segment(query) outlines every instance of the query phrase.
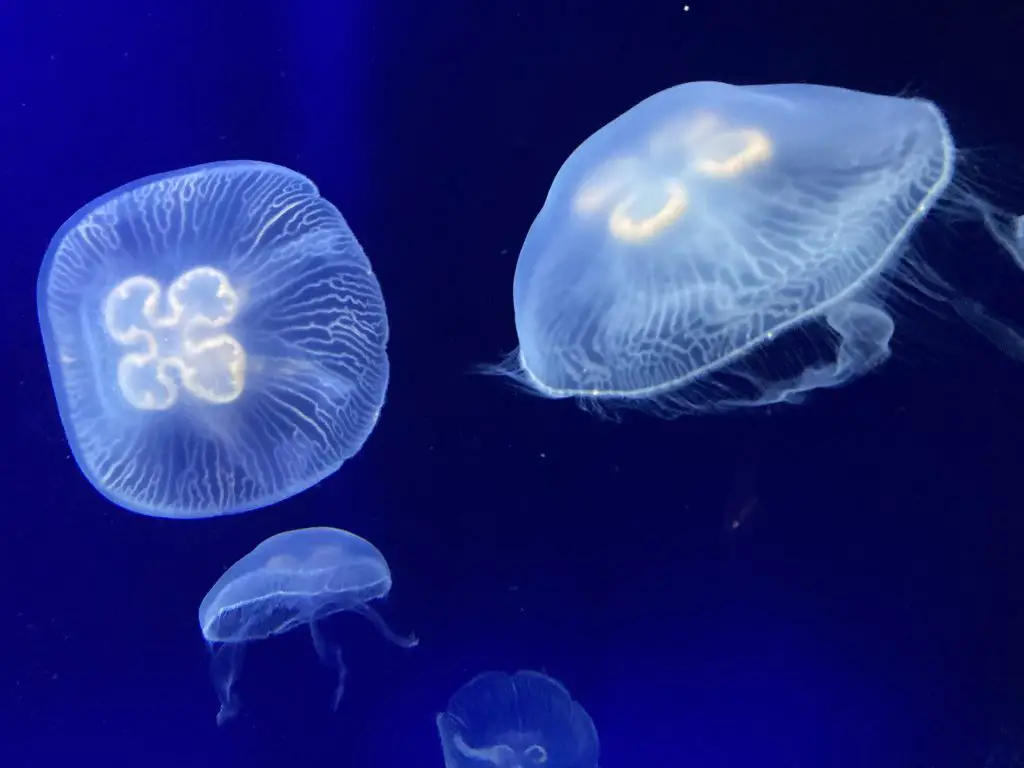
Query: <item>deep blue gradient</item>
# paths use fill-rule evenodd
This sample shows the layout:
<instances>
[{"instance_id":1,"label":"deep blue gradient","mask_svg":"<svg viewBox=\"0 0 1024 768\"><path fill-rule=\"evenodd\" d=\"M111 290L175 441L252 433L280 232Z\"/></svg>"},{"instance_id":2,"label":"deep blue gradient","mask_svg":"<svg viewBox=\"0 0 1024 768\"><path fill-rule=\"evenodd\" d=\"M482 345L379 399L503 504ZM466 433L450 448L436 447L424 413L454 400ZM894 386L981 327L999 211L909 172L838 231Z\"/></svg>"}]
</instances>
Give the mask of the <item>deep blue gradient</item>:
<instances>
[{"instance_id":1,"label":"deep blue gradient","mask_svg":"<svg viewBox=\"0 0 1024 768\"><path fill-rule=\"evenodd\" d=\"M556 170L571 149L614 116L661 88L687 81L818 82L889 94L908 88L942 105L960 146L976 147L987 181L1020 209L1024 122L1019 93L1020 7L1004 0L922 6L910 0L851 3L683 2L512 1L178 2L11 0L0 12L0 143L4 376L0 517L0 758L3 768L116 767L443 766L433 719L457 688L483 669L539 669L562 681L595 720L605 768L668 766L703 768L973 768L1024 745L1024 512L1021 499L1024 366L1004 358L961 324L905 303L891 362L871 377L793 408L664 422L635 415L615 424L470 373L515 346L511 291L515 256ZM360 454L322 484L278 506L230 519L180 522L143 518L115 508L89 487L70 458L46 372L33 299L38 264L55 229L85 201L145 174L231 158L258 158L306 173L345 215L375 267L390 312L392 380L380 423ZM344 527L374 542L391 565L395 587L380 612L420 636L419 648L396 654L362 618L342 616L322 627L343 648L350 676L339 712L330 712L331 685L303 633L255 645L245 659L240 716L218 730L207 653L194 619L199 601L227 566L274 532L315 525ZM936 265L996 311L1024 326L1024 280L979 227L928 223L920 234Z\"/></svg>"}]
</instances>

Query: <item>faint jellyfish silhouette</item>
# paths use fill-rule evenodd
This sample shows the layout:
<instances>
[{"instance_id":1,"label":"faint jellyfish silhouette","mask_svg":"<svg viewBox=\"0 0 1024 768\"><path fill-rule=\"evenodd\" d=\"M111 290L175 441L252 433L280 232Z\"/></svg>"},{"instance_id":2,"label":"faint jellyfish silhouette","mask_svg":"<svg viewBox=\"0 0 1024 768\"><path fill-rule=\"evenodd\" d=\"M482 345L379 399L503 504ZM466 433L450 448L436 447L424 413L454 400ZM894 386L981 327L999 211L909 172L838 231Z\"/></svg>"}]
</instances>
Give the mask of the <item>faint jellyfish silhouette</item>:
<instances>
[{"instance_id":1,"label":"faint jellyfish silhouette","mask_svg":"<svg viewBox=\"0 0 1024 768\"><path fill-rule=\"evenodd\" d=\"M315 651L323 663L336 669L338 677L332 705L336 709L343 695L346 672L340 648L326 641L317 623L328 616L347 610L368 618L388 641L407 649L418 645L416 636L397 636L368 602L387 596L392 584L390 571L384 557L371 543L350 532L332 528L320 527L287 531L268 538L229 568L207 593L199 608L199 625L212 653L211 669L220 704L217 721L221 724L238 712L238 699L235 690L246 643L279 635L302 625L308 625Z\"/></svg>"},{"instance_id":2,"label":"faint jellyfish silhouette","mask_svg":"<svg viewBox=\"0 0 1024 768\"><path fill-rule=\"evenodd\" d=\"M894 277L930 298L943 300L954 292L908 249L913 228L940 202L983 223L998 243L1024 267L1021 221L1001 211L959 182L953 184L956 150L944 116L934 103L808 84L745 86L700 82L673 87L643 101L586 139L562 165L526 238L516 266L513 295L519 350L491 372L513 376L532 392L548 398L577 398L581 405L651 408L661 415L797 401L810 390L843 385L887 360L895 324L885 301ZM776 367L771 354L753 355L782 334L817 321L827 323L833 355L798 350L794 368Z\"/></svg>"},{"instance_id":3,"label":"faint jellyfish silhouette","mask_svg":"<svg viewBox=\"0 0 1024 768\"><path fill-rule=\"evenodd\" d=\"M341 214L321 196L311 180L288 169L260 162L232 161L203 165L140 179L98 198L73 215L53 238L39 273L37 299L40 325L60 417L77 464L95 488L113 502L134 512L161 517L195 518L242 512L278 502L324 479L361 448L378 419L388 381L388 327L383 298L369 262Z\"/></svg>"},{"instance_id":4,"label":"faint jellyfish silhouette","mask_svg":"<svg viewBox=\"0 0 1024 768\"><path fill-rule=\"evenodd\" d=\"M599 756L599 741L593 720L560 682L538 672L521 670L513 675L489 670L477 676L457 691L450 700L447 711L439 714L436 721L442 745L446 768L467 768L489 764L502 768L525 768L544 765L553 768L597 768Z\"/></svg>"}]
</instances>

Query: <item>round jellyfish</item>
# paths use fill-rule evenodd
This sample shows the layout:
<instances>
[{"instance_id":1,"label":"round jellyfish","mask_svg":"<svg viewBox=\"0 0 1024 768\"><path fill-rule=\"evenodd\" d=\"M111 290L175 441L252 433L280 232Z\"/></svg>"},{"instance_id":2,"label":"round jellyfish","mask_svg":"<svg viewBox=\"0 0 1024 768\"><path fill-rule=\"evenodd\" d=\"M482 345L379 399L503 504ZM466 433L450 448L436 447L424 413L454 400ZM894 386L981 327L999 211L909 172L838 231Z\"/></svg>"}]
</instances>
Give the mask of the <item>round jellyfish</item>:
<instances>
[{"instance_id":1,"label":"round jellyfish","mask_svg":"<svg viewBox=\"0 0 1024 768\"><path fill-rule=\"evenodd\" d=\"M884 302L918 223L941 201L981 221L1023 268L1020 223L953 181L956 151L945 117L933 102L806 84L741 86L699 81L676 86L646 99L587 138L561 166L522 247L514 274L513 297L519 347L508 362L491 370L513 376L531 391L548 398L577 398L583 406L652 406L661 414L798 401L804 392L847 383L886 360L895 324ZM797 352L797 367L776 370L768 343L790 329L807 326L811 321L825 321L834 353L821 358L821 344ZM920 263L900 274L931 298L950 293L943 281Z\"/></svg>"},{"instance_id":2,"label":"round jellyfish","mask_svg":"<svg viewBox=\"0 0 1024 768\"><path fill-rule=\"evenodd\" d=\"M512 675L497 671L488 671L477 676L457 691L450 700L447 711L439 714L436 721L442 745L446 768L470 768L488 763L500 768L523 768L545 765L555 768L597 768L599 756L598 734L590 716L561 683L539 672L520 671Z\"/></svg>"},{"instance_id":3,"label":"round jellyfish","mask_svg":"<svg viewBox=\"0 0 1024 768\"><path fill-rule=\"evenodd\" d=\"M266 639L304 625L309 628L315 651L322 662L338 672L332 707L337 708L343 695L346 672L340 647L325 640L318 623L328 616L345 611L359 614L370 620L386 639L401 647L410 649L418 644L416 636L397 636L368 602L387 596L392 584L390 570L382 554L373 544L348 531L327 527L319 527L288 531L269 537L230 567L202 599L198 614L201 631L211 650L211 670L220 703L217 719L219 725L237 713L239 705L234 687L239 675L245 646L248 642Z\"/></svg>"},{"instance_id":4,"label":"round jellyfish","mask_svg":"<svg viewBox=\"0 0 1024 768\"><path fill-rule=\"evenodd\" d=\"M279 502L323 480L359 451L378 420L388 382L388 326L383 297L371 266L340 212L302 174L264 162L230 161L198 166L136 180L93 201L69 218L53 239L40 268L37 297L40 326L61 421L76 462L90 483L111 501L135 513L170 518L199 518L244 512Z\"/></svg>"}]
</instances>

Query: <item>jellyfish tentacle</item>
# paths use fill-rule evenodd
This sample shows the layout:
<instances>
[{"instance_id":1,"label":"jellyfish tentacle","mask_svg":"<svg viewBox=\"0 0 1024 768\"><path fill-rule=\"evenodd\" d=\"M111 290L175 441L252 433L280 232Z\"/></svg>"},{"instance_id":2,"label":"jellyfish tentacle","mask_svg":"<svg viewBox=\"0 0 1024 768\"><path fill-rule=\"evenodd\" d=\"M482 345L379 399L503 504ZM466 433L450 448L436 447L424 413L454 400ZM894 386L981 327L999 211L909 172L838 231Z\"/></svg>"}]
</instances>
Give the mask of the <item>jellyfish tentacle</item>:
<instances>
[{"instance_id":1,"label":"jellyfish tentacle","mask_svg":"<svg viewBox=\"0 0 1024 768\"><path fill-rule=\"evenodd\" d=\"M369 606L364 604L353 608L354 612L358 613L369 619L372 623L385 638L394 644L404 648L413 648L419 644L419 639L414 633L406 636L399 635L392 630L386 623L379 613Z\"/></svg>"}]
</instances>

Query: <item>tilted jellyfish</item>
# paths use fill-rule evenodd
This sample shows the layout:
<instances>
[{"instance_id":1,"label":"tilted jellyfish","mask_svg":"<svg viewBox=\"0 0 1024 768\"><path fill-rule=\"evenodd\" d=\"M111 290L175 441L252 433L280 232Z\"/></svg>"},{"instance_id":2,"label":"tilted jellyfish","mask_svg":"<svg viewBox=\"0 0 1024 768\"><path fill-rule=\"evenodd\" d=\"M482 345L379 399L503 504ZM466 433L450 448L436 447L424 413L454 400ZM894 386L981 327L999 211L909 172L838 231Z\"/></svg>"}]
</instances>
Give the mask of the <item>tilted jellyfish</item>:
<instances>
[{"instance_id":1,"label":"tilted jellyfish","mask_svg":"<svg viewBox=\"0 0 1024 768\"><path fill-rule=\"evenodd\" d=\"M884 296L896 273L930 298L949 297L951 290L920 262L908 271L900 263L916 255L907 247L914 227L941 201L982 222L1001 246L1024 268L1020 223L953 180L956 150L943 113L931 102L808 84L743 86L701 81L676 86L646 99L586 139L562 165L525 240L516 266L513 294L519 349L495 372L511 375L541 397L576 397L584 406L651 406L663 414L798 401L804 392L847 383L886 360L894 327ZM802 356L793 371L776 370L770 350L753 362L751 356L785 331L806 326L811 320L827 323L835 357Z\"/></svg>"},{"instance_id":2,"label":"tilted jellyfish","mask_svg":"<svg viewBox=\"0 0 1024 768\"><path fill-rule=\"evenodd\" d=\"M141 179L98 198L71 217L54 237L40 269L37 302L42 335L60 416L76 462L93 486L113 502L136 513L173 518L198 518L248 511L288 498L327 477L359 450L378 420L388 381L388 324L379 285L367 259L341 214L306 177L285 168L259 162L235 161L203 165Z\"/></svg>"},{"instance_id":3,"label":"tilted jellyfish","mask_svg":"<svg viewBox=\"0 0 1024 768\"><path fill-rule=\"evenodd\" d=\"M560 682L538 672L520 671L512 675L496 671L488 671L477 676L457 691L450 700L447 711L439 714L436 721L442 745L446 768L471 768L487 764L502 768L524 768L543 765L553 768L598 768L599 742L593 720Z\"/></svg>"},{"instance_id":4,"label":"tilted jellyfish","mask_svg":"<svg viewBox=\"0 0 1024 768\"><path fill-rule=\"evenodd\" d=\"M388 641L408 649L419 644L415 636L402 637L394 633L368 602L387 596L392 584L390 570L382 554L371 543L350 532L324 526L283 532L268 538L234 564L216 582L201 602L198 614L200 627L212 653L211 669L220 704L217 719L219 725L237 713L239 704L233 687L238 678L246 643L279 635L303 625L308 626L317 656L339 674L332 703L336 709L343 695L346 670L339 647L325 641L317 623L331 615L348 610L368 618Z\"/></svg>"}]
</instances>

